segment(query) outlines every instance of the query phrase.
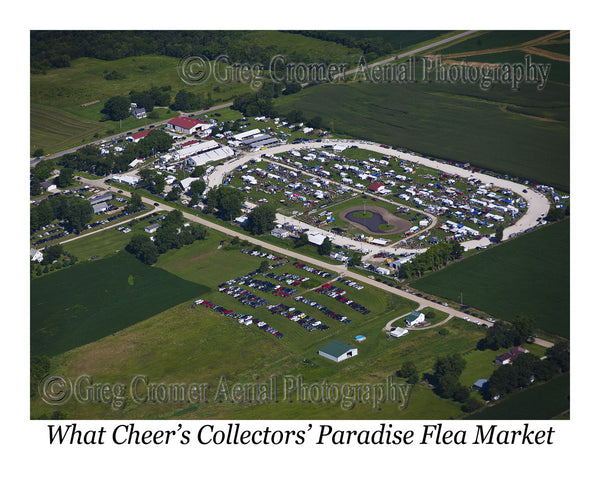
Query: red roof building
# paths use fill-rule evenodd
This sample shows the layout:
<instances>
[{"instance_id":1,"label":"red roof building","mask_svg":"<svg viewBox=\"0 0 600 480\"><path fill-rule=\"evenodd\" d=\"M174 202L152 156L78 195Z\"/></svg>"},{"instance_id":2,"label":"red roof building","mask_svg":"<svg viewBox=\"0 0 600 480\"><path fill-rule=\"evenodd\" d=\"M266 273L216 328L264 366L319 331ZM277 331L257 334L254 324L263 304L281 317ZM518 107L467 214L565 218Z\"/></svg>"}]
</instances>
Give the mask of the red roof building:
<instances>
[{"instance_id":1,"label":"red roof building","mask_svg":"<svg viewBox=\"0 0 600 480\"><path fill-rule=\"evenodd\" d=\"M147 130L145 131L136 133L127 137L127 140L132 139L130 140L136 143L139 142L142 138L146 137L150 131L151 130Z\"/></svg>"},{"instance_id":2,"label":"red roof building","mask_svg":"<svg viewBox=\"0 0 600 480\"><path fill-rule=\"evenodd\" d=\"M368 187L369 190L373 192L377 192L380 188L384 187L384 185L376 183Z\"/></svg>"},{"instance_id":3,"label":"red roof building","mask_svg":"<svg viewBox=\"0 0 600 480\"><path fill-rule=\"evenodd\" d=\"M168 121L167 127L175 131L187 134L192 134L199 130L204 130L210 127L209 123L204 121L200 121L189 117L183 117L179 116L172 119Z\"/></svg>"}]
</instances>

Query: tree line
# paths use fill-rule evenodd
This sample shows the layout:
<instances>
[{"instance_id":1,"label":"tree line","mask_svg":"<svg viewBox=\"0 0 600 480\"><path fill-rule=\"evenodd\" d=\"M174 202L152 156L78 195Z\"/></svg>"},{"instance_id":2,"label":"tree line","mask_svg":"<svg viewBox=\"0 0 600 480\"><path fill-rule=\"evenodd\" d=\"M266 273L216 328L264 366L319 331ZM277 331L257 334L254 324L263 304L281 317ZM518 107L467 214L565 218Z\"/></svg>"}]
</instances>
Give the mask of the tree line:
<instances>
[{"instance_id":1,"label":"tree line","mask_svg":"<svg viewBox=\"0 0 600 480\"><path fill-rule=\"evenodd\" d=\"M284 53L290 62L332 61L325 48L316 54L292 47L282 52L282 47L273 43L261 45L248 40L246 31L202 31L160 30L148 31L144 30L126 31L97 30L93 31L61 30L30 32L30 69L33 74L45 74L49 69L69 67L74 59L86 57L110 61L129 57L145 55L162 55L178 58L194 55L204 56L210 60L214 60L220 55L227 55L231 62L259 64L268 66L275 55ZM376 46L377 40L362 42L371 52L379 51Z\"/></svg>"},{"instance_id":2,"label":"tree line","mask_svg":"<svg viewBox=\"0 0 600 480\"><path fill-rule=\"evenodd\" d=\"M448 265L451 261L455 261L463 257L464 247L455 239L450 242L441 242L430 247L424 252L415 256L410 262L403 263L397 274L402 278L412 279L417 277L421 278L424 273L428 271L436 271L441 269Z\"/></svg>"}]
</instances>

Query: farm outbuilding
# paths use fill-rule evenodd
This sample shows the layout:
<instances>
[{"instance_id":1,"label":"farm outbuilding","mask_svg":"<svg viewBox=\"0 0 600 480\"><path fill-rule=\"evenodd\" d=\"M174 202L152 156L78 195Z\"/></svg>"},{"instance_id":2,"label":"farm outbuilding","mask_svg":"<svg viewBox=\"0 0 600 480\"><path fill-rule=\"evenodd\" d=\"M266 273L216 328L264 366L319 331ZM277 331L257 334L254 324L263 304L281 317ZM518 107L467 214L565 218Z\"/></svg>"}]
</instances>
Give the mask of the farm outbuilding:
<instances>
[{"instance_id":1,"label":"farm outbuilding","mask_svg":"<svg viewBox=\"0 0 600 480\"><path fill-rule=\"evenodd\" d=\"M352 357L358 355L358 349L353 346L340 341L332 341L320 349L318 353L322 356L338 363L344 360Z\"/></svg>"}]
</instances>

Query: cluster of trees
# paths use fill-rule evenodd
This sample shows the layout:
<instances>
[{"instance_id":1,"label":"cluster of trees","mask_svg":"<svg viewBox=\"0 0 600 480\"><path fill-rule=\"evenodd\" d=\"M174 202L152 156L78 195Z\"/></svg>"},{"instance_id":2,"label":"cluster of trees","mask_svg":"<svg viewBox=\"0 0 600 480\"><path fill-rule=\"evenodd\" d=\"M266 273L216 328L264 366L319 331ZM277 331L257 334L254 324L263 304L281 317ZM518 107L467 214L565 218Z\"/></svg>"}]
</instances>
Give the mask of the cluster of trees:
<instances>
[{"instance_id":1,"label":"cluster of trees","mask_svg":"<svg viewBox=\"0 0 600 480\"><path fill-rule=\"evenodd\" d=\"M136 192L133 192L124 210L128 213L134 213L141 210L143 205L142 199L140 195Z\"/></svg>"},{"instance_id":2,"label":"cluster of trees","mask_svg":"<svg viewBox=\"0 0 600 480\"><path fill-rule=\"evenodd\" d=\"M208 234L206 227L196 223L192 223L188 226L184 226L184 218L182 212L178 210L171 210L161 222L161 226L154 235L154 242L147 236L141 233L134 235L129 243L126 247L127 251L135 256L139 260L148 265L154 264L158 260L159 255L171 249L177 249L190 244L197 240L202 240L206 238Z\"/></svg>"},{"instance_id":3,"label":"cluster of trees","mask_svg":"<svg viewBox=\"0 0 600 480\"><path fill-rule=\"evenodd\" d=\"M490 349L496 351L502 348L509 348L520 345L528 340L531 336L533 332L534 320L529 316L519 315L509 324L499 321L495 323L493 328L487 329L486 336L477 343L477 349L482 350Z\"/></svg>"},{"instance_id":4,"label":"cluster of trees","mask_svg":"<svg viewBox=\"0 0 600 480\"><path fill-rule=\"evenodd\" d=\"M68 231L80 231L88 224L92 217L93 213L93 207L89 201L78 197L72 196L59 195L42 201L37 205L31 205L30 210L30 230L32 234L41 227L52 223L55 219L66 221L65 229Z\"/></svg>"},{"instance_id":5,"label":"cluster of trees","mask_svg":"<svg viewBox=\"0 0 600 480\"><path fill-rule=\"evenodd\" d=\"M248 220L245 226L246 230L255 235L260 235L264 233L269 232L274 228L276 210L273 205L266 203L258 206L248 214Z\"/></svg>"},{"instance_id":6,"label":"cluster of trees","mask_svg":"<svg viewBox=\"0 0 600 480\"><path fill-rule=\"evenodd\" d=\"M30 172L33 180L40 182L45 181L52 173L55 168L55 162L51 159L47 159L39 162L32 168Z\"/></svg>"},{"instance_id":7,"label":"cluster of trees","mask_svg":"<svg viewBox=\"0 0 600 480\"><path fill-rule=\"evenodd\" d=\"M528 387L532 384L532 379L540 381L547 381L552 379L555 375L569 371L570 365L570 356L569 347L566 342L561 342L546 350L546 359L542 360L534 355L529 353L524 353L520 355L510 364L501 366L492 373L488 382L488 386L487 391L483 393L486 398L492 398L497 395L501 395L510 393L516 389Z\"/></svg>"},{"instance_id":8,"label":"cluster of trees","mask_svg":"<svg viewBox=\"0 0 600 480\"><path fill-rule=\"evenodd\" d=\"M166 152L171 146L173 141L172 137L162 130L158 129L156 130L151 130L148 135L136 143L132 142L123 145L124 151L118 154L111 152L106 155L102 155L97 147L93 145L87 145L78 151L66 154L60 157L56 160L56 164L79 171L83 171L102 176L125 171L129 169L129 164L137 158L146 158L157 153ZM45 173L45 168L41 173Z\"/></svg>"},{"instance_id":9,"label":"cluster of trees","mask_svg":"<svg viewBox=\"0 0 600 480\"><path fill-rule=\"evenodd\" d=\"M176 95L174 101L170 106L172 110L185 112L196 111L208 108L214 105L214 101L210 93L206 94L202 93L196 93L181 89Z\"/></svg>"},{"instance_id":10,"label":"cluster of trees","mask_svg":"<svg viewBox=\"0 0 600 480\"><path fill-rule=\"evenodd\" d=\"M466 365L466 361L459 353L454 353L437 358L434 366L433 381L435 385L435 393L443 398L451 398L456 401L462 403L462 410L466 412L472 412L482 405L480 401L473 397L471 397L471 393L469 387L459 384L459 378Z\"/></svg>"},{"instance_id":11,"label":"cluster of trees","mask_svg":"<svg viewBox=\"0 0 600 480\"><path fill-rule=\"evenodd\" d=\"M244 198L242 192L234 188L220 185L218 188L209 190L206 197L204 213L214 214L220 218L227 221L231 221L240 215Z\"/></svg>"},{"instance_id":12,"label":"cluster of trees","mask_svg":"<svg viewBox=\"0 0 600 480\"><path fill-rule=\"evenodd\" d=\"M138 172L140 178L137 187L145 189L152 193L157 194L161 194L164 190L166 183L165 179L158 171L145 168Z\"/></svg>"},{"instance_id":13,"label":"cluster of trees","mask_svg":"<svg viewBox=\"0 0 600 480\"><path fill-rule=\"evenodd\" d=\"M424 253L418 255L409 262L403 264L398 273L400 277L407 278L421 277L427 270L436 271L442 269L452 261L462 258L464 247L455 239L450 242L441 242L428 248Z\"/></svg>"}]
</instances>

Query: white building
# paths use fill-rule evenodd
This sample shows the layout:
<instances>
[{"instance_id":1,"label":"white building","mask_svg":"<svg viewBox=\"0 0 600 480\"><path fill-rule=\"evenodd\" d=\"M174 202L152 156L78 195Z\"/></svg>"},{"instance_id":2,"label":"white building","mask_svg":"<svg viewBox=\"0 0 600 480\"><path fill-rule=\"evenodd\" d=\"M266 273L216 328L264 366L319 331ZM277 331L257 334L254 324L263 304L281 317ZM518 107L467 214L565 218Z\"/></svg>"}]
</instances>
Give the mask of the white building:
<instances>
[{"instance_id":1,"label":"white building","mask_svg":"<svg viewBox=\"0 0 600 480\"><path fill-rule=\"evenodd\" d=\"M403 336L408 334L409 332L408 330L401 327L393 327L390 332L390 336L397 338L399 338Z\"/></svg>"},{"instance_id":2,"label":"white building","mask_svg":"<svg viewBox=\"0 0 600 480\"><path fill-rule=\"evenodd\" d=\"M332 360L337 363L352 357L357 356L358 352L357 348L353 346L340 341L332 341L323 347L318 351L319 355Z\"/></svg>"}]
</instances>

